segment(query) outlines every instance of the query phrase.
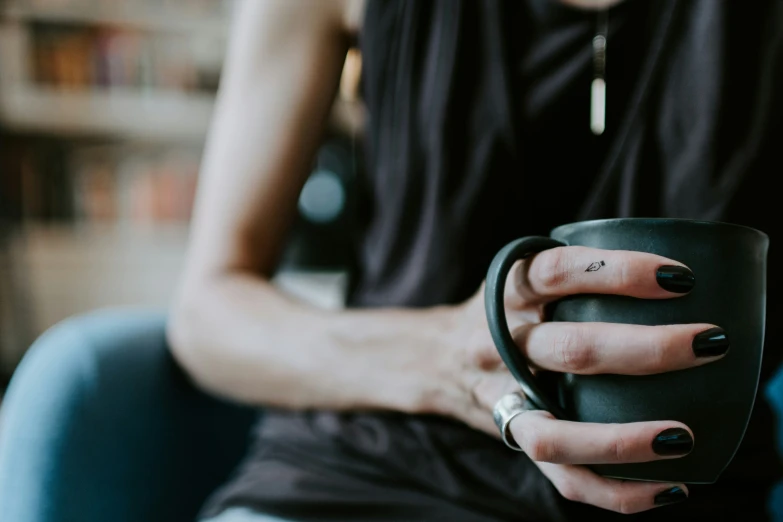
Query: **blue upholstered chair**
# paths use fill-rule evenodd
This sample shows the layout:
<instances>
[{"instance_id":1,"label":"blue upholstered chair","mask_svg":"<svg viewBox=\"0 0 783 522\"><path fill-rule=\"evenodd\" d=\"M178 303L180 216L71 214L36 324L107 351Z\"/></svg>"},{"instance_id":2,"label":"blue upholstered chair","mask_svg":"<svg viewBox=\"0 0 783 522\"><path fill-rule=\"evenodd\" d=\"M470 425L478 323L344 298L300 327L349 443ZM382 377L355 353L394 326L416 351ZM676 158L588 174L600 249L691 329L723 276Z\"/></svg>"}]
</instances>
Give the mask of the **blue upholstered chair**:
<instances>
[{"instance_id":1,"label":"blue upholstered chair","mask_svg":"<svg viewBox=\"0 0 783 522\"><path fill-rule=\"evenodd\" d=\"M209 493L228 477L246 449L249 430L258 412L220 402L196 390L169 355L164 336L165 315L161 313L120 310L99 312L65 321L51 329L34 344L14 375L5 398L0 419L0 522L191 522Z\"/></svg>"}]
</instances>

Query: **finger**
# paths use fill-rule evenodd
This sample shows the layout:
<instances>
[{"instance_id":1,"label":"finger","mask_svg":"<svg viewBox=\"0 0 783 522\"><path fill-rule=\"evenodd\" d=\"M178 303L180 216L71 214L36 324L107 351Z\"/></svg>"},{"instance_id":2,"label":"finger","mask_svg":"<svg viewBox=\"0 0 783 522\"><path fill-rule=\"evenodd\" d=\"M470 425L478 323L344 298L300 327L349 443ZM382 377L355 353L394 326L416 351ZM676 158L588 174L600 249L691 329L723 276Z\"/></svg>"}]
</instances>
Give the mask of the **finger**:
<instances>
[{"instance_id":1,"label":"finger","mask_svg":"<svg viewBox=\"0 0 783 522\"><path fill-rule=\"evenodd\" d=\"M649 326L603 323L561 323L555 322L521 326L514 331L515 340L533 367L559 372L583 374L605 374L646 375L694 367L714 361L724 356L729 348L729 340L724 330L711 324L697 324Z\"/></svg>"},{"instance_id":2,"label":"finger","mask_svg":"<svg viewBox=\"0 0 783 522\"><path fill-rule=\"evenodd\" d=\"M661 421L614 424L587 423L556 420L550 413L543 411L529 411L514 418L508 427L518 446L534 461L567 464L590 464L635 463L681 457L690 453L694 444L693 434L684 424L673 421Z\"/></svg>"},{"instance_id":3,"label":"finger","mask_svg":"<svg viewBox=\"0 0 783 522\"><path fill-rule=\"evenodd\" d=\"M631 514L686 500L689 492L685 484L625 481L601 477L585 467L542 463L537 465L542 472L552 483L561 495L569 500L589 504L604 509L624 514Z\"/></svg>"},{"instance_id":4,"label":"finger","mask_svg":"<svg viewBox=\"0 0 783 522\"><path fill-rule=\"evenodd\" d=\"M541 252L525 263L521 263L513 277L518 294L529 303L541 304L566 295L590 293L597 294L613 294L650 299L659 299L675 297L691 290L696 282L692 272L681 263L656 255L634 251L606 250L575 246L555 248Z\"/></svg>"}]
</instances>

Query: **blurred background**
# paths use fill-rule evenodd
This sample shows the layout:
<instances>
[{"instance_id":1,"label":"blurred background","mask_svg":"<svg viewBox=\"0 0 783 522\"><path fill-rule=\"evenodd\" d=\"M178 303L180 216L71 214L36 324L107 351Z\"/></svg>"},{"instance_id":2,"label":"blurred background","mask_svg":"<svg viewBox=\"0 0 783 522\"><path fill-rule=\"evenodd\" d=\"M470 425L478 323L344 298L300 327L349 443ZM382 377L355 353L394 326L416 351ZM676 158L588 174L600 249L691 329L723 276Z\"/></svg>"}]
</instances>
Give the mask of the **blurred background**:
<instances>
[{"instance_id":1,"label":"blurred background","mask_svg":"<svg viewBox=\"0 0 783 522\"><path fill-rule=\"evenodd\" d=\"M220 77L233 7L232 0L0 0L0 391L30 343L48 327L68 316L107 306L166 307L172 297L184 259L190 217L202 150ZM289 292L323 307L341 307L350 256L354 193L361 174L361 132L363 113L359 92L361 57L353 49L346 60L339 96L310 177L300 196L298 217L275 281Z\"/></svg>"}]
</instances>

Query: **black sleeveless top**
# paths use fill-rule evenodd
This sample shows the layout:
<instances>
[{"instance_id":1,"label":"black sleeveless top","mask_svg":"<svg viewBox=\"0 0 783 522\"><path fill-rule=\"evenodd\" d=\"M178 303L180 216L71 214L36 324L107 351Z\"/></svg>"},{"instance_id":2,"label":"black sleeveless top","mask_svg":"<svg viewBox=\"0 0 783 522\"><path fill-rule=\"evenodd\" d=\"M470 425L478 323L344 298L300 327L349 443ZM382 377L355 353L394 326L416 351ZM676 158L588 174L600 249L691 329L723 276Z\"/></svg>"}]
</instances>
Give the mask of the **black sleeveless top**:
<instances>
[{"instance_id":1,"label":"black sleeveless top","mask_svg":"<svg viewBox=\"0 0 783 522\"><path fill-rule=\"evenodd\" d=\"M364 229L360 236L356 271L349 297L349 306L424 306L460 302L477 291L493 254L509 240L528 234L546 234L551 227L578 219L631 216L660 216L722 220L759 228L771 235L767 346L763 379L778 367L782 307L779 241L783 241L773 177L780 174L783 129L783 1L771 0L748 2L628 0L610 10L607 67L607 132L598 138L590 134L588 114L594 13L567 8L549 0L369 0L362 35L365 95L369 116L367 135L368 176L361 195ZM259 428L257 442L236 478L213 497L207 515L230 505L242 505L296 520L613 520L615 515L564 500L524 455L512 454L494 439L448 419L387 413L357 414L269 412ZM766 494L782 472L774 450L772 413L760 394L743 446L717 485L692 488L688 502L629 519L716 520L764 520Z\"/></svg>"},{"instance_id":2,"label":"black sleeveless top","mask_svg":"<svg viewBox=\"0 0 783 522\"><path fill-rule=\"evenodd\" d=\"M775 215L765 213L758 197L774 204L774 196L760 187L768 186L770 172L761 166L780 164L774 149L781 144L781 3L771 0L744 4L706 0L684 2L628 0L611 9L608 60L608 133L600 138L590 137L588 115L591 49L595 14L558 5L554 0L530 1L370 0L361 41L365 58L364 81L369 117L367 150L369 179L364 196L366 229L361 236L358 272L350 304L365 306L424 306L464 300L478 287L491 257L505 242L529 233L543 234L568 220L633 216L661 216L733 221L771 232Z\"/></svg>"}]
</instances>

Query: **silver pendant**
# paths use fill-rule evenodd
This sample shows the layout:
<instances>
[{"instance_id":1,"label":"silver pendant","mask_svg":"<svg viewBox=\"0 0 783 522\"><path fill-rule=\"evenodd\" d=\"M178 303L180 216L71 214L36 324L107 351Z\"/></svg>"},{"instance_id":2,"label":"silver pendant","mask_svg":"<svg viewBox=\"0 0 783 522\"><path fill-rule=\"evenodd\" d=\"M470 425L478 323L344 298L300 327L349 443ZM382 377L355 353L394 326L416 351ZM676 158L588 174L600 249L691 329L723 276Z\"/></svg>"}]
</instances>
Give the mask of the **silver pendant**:
<instances>
[{"instance_id":1,"label":"silver pendant","mask_svg":"<svg viewBox=\"0 0 783 522\"><path fill-rule=\"evenodd\" d=\"M591 97L590 128L594 135L601 135L605 131L606 117L606 87L605 80L601 78L596 78L592 80L591 89Z\"/></svg>"}]
</instances>

